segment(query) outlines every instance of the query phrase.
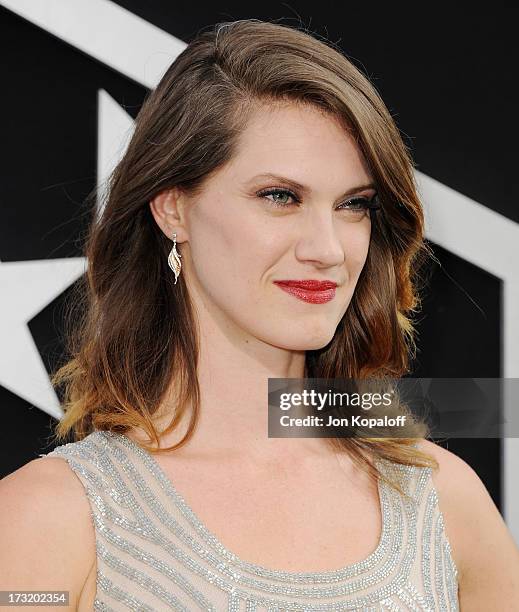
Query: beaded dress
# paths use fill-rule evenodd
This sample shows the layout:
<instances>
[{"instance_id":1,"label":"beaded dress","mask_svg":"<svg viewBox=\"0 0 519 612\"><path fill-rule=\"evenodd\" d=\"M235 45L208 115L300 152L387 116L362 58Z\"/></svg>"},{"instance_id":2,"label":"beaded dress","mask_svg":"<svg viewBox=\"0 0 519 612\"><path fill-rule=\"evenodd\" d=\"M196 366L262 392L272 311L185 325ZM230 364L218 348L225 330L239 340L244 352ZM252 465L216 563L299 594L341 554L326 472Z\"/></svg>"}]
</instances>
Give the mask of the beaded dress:
<instances>
[{"instance_id":1,"label":"beaded dress","mask_svg":"<svg viewBox=\"0 0 519 612\"><path fill-rule=\"evenodd\" d=\"M303 573L274 570L242 560L226 548L205 526L177 491L152 454L123 434L95 430L82 440L62 445L44 456L63 457L83 484L90 506L96 541L97 571L94 610L184 611L245 612L326 611L352 610L373 611L387 610L452 611L459 609L457 574L431 474L431 468L406 467L380 460L377 465L386 475L391 476L386 470L399 472L406 496L402 495L380 478L378 485L382 516L382 532L376 548L366 559L334 571Z\"/></svg>"}]
</instances>

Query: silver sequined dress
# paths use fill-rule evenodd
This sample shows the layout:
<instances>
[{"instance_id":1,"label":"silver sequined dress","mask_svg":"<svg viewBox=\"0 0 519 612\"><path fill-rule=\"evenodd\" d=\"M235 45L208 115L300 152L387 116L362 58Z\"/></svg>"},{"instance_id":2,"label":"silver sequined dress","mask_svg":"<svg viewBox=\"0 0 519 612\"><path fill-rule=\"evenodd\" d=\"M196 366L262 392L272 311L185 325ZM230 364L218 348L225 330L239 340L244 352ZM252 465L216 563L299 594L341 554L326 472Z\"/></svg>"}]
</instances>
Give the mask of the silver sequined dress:
<instances>
[{"instance_id":1,"label":"silver sequined dress","mask_svg":"<svg viewBox=\"0 0 519 612\"><path fill-rule=\"evenodd\" d=\"M379 488L383 521L381 537L375 550L365 559L336 571L301 573L272 570L240 559L230 551L207 529L181 496L152 455L125 435L96 431L78 442L63 444L44 456L64 457L83 485L90 504L96 539L97 561L97 586L94 609L101 610L253 612L367 610L430 610L449 611L458 610L457 575L429 468L405 467L380 461L379 468L399 470L404 480L407 498L380 479Z\"/></svg>"}]
</instances>

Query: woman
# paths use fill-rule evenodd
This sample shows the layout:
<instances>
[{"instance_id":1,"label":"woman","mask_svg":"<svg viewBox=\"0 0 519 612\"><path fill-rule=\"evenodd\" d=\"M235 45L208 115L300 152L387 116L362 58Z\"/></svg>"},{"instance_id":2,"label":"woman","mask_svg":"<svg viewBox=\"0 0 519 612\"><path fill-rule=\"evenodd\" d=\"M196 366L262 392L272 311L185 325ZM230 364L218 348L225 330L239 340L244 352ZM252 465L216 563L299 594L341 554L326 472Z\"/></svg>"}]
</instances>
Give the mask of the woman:
<instances>
[{"instance_id":1,"label":"woman","mask_svg":"<svg viewBox=\"0 0 519 612\"><path fill-rule=\"evenodd\" d=\"M222 24L199 34L177 58L141 109L129 147L111 178L108 201L88 237L87 302L69 362L53 377L56 384L65 383L65 414L56 431L61 441L71 431L77 439L30 463L2 481L3 589L69 589L71 604L80 610L457 610L510 610L519 607L519 552L483 485L466 463L426 439L418 422L412 439L267 438L266 425L267 378L401 376L414 347L411 312L417 308L417 272L425 256L422 209L414 184L412 163L391 116L371 84L339 51L301 31L255 19ZM301 281L332 282L332 289L308 289ZM295 292L286 281L300 281Z\"/></svg>"}]
</instances>

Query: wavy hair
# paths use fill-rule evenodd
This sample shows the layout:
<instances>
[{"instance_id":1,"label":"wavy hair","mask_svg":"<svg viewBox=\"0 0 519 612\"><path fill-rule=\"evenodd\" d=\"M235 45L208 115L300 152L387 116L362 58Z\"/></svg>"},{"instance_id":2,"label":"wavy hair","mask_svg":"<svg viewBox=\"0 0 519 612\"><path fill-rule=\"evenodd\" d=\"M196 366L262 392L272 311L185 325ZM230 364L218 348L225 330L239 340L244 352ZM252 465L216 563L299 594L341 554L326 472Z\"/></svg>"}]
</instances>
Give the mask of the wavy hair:
<instances>
[{"instance_id":1,"label":"wavy hair","mask_svg":"<svg viewBox=\"0 0 519 612\"><path fill-rule=\"evenodd\" d=\"M412 315L420 308L421 269L432 253L424 238L423 211L415 183L412 158L391 115L372 84L335 45L302 29L254 19L221 23L201 31L174 60L155 89L146 97L124 156L110 175L101 214L90 223L83 249L89 268L75 287L67 320L67 359L52 376L54 386L64 385L63 415L54 432L60 442L72 432L78 441L96 429L124 432L140 426L158 446L159 436L176 428L185 412L191 410L188 431L178 444L158 450L144 444L148 452L170 451L186 443L194 432L200 409L200 391L197 378L199 341L193 307L184 274L174 286L166 258L172 245L153 219L148 203L161 191L177 186L194 196L203 189L205 181L235 155L238 138L258 104L292 103L309 104L340 120L361 149L375 182L382 206L373 219L368 255L350 304L329 345L306 353L307 377L336 378L400 377L409 371L410 358L416 353ZM360 466L381 477L372 460L373 456L401 464L437 467L434 458L417 448L416 439L427 434L426 424L414 419L408 438L331 438L333 446L348 452ZM165 431L158 432L154 418L172 382L176 389L176 409Z\"/></svg>"}]
</instances>

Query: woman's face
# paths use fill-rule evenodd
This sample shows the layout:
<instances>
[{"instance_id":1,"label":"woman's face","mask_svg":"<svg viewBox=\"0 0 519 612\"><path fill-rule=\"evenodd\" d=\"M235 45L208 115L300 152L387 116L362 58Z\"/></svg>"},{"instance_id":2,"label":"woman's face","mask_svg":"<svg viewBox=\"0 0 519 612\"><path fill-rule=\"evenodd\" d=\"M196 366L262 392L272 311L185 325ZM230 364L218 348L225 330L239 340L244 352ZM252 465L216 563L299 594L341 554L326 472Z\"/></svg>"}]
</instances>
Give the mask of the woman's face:
<instances>
[{"instance_id":1,"label":"woman's face","mask_svg":"<svg viewBox=\"0 0 519 612\"><path fill-rule=\"evenodd\" d=\"M354 141L336 121L313 107L290 104L283 106L259 107L239 141L238 151L233 160L208 180L203 193L185 207L185 233L179 234L179 249L182 254L183 274L195 303L213 315L236 337L248 340L252 338L289 350L307 350L320 348L328 344L347 309L368 253L371 227L369 212L362 204L376 193L363 156ZM309 280L337 282L334 298L332 290L321 294L291 293L280 287L275 281ZM303 189L290 184L287 180L299 183ZM269 177L268 173L285 179Z\"/></svg>"}]
</instances>

